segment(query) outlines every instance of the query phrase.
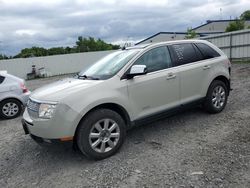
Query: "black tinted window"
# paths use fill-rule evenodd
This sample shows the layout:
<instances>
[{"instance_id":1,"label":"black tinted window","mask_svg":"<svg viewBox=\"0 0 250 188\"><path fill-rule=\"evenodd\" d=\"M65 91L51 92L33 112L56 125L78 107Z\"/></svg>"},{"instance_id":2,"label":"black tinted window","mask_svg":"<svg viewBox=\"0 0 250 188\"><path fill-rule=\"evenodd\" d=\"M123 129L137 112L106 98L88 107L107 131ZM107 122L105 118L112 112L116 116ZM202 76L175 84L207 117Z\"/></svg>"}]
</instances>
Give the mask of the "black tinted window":
<instances>
[{"instance_id":1,"label":"black tinted window","mask_svg":"<svg viewBox=\"0 0 250 188\"><path fill-rule=\"evenodd\" d=\"M1 76L0 77L0 84L4 81L5 77Z\"/></svg>"},{"instance_id":2,"label":"black tinted window","mask_svg":"<svg viewBox=\"0 0 250 188\"><path fill-rule=\"evenodd\" d=\"M201 60L201 57L197 54L196 50L193 45L194 44L189 43L185 43L183 44L176 44L171 46L173 54L177 63L177 65L180 65L189 63Z\"/></svg>"},{"instance_id":3,"label":"black tinted window","mask_svg":"<svg viewBox=\"0 0 250 188\"><path fill-rule=\"evenodd\" d=\"M146 65L147 67L148 72L151 72L160 70L165 69L171 67L171 60L169 52L167 48L168 47L162 46L164 47L158 47L147 52L140 57L134 64L137 65Z\"/></svg>"},{"instance_id":4,"label":"black tinted window","mask_svg":"<svg viewBox=\"0 0 250 188\"><path fill-rule=\"evenodd\" d=\"M220 56L221 55L209 46L203 43L196 43L195 45L198 47L201 52L203 56L203 59L208 59Z\"/></svg>"},{"instance_id":5,"label":"black tinted window","mask_svg":"<svg viewBox=\"0 0 250 188\"><path fill-rule=\"evenodd\" d=\"M1 76L0 77L0 84L4 81L5 77Z\"/></svg>"}]
</instances>

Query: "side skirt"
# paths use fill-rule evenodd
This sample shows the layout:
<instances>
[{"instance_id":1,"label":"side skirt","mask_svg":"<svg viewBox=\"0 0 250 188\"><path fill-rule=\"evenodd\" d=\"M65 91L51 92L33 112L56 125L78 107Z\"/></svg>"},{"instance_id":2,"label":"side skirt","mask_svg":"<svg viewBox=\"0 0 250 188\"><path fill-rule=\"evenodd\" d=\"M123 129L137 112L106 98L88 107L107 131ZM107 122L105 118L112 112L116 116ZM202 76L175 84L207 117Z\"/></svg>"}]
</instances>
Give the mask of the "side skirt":
<instances>
[{"instance_id":1,"label":"side skirt","mask_svg":"<svg viewBox=\"0 0 250 188\"><path fill-rule=\"evenodd\" d=\"M196 107L200 105L204 102L205 98L203 98L192 102L186 103L188 104L183 104L179 106L166 110L161 111L148 116L143 117L139 119L137 119L131 122L131 126L129 128L136 126L138 126L151 123L156 121L159 120L172 116L184 111L188 110L188 109Z\"/></svg>"}]
</instances>

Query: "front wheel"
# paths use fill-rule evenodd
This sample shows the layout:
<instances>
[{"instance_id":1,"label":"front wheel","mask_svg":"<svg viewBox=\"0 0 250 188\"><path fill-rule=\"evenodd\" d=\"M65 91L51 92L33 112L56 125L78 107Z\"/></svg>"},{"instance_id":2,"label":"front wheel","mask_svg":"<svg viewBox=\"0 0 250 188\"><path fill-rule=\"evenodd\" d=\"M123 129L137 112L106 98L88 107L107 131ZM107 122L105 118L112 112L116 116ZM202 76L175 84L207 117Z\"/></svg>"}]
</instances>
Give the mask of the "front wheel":
<instances>
[{"instance_id":1,"label":"front wheel","mask_svg":"<svg viewBox=\"0 0 250 188\"><path fill-rule=\"evenodd\" d=\"M103 159L108 157L116 153L119 149L124 141L126 134L126 126L124 121L121 116L117 113L111 110L107 109L99 109L89 113L80 124L77 130L76 136L78 137L76 139L78 147L83 154L90 158L97 160Z\"/></svg>"},{"instance_id":2,"label":"front wheel","mask_svg":"<svg viewBox=\"0 0 250 188\"><path fill-rule=\"evenodd\" d=\"M226 87L225 83L219 80L214 80L210 85L207 94L204 104L204 109L210 113L218 113L222 111L225 107L227 103L228 93L229 92L227 87Z\"/></svg>"}]
</instances>

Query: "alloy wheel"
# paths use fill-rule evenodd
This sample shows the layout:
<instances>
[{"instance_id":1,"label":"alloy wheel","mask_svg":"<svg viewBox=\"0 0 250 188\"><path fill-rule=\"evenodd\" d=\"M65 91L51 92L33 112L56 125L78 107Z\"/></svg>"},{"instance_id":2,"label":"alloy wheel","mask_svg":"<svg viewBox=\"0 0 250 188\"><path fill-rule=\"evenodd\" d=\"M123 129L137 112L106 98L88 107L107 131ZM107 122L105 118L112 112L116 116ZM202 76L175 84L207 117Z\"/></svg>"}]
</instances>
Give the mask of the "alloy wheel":
<instances>
[{"instance_id":1,"label":"alloy wheel","mask_svg":"<svg viewBox=\"0 0 250 188\"><path fill-rule=\"evenodd\" d=\"M4 105L2 108L2 112L5 116L9 117L13 117L14 116L19 112L19 108L17 104L12 102L9 102L5 104Z\"/></svg>"},{"instance_id":2,"label":"alloy wheel","mask_svg":"<svg viewBox=\"0 0 250 188\"><path fill-rule=\"evenodd\" d=\"M89 143L92 149L99 153L105 153L113 149L117 144L120 138L120 130L118 125L114 120L106 118L106 119L99 120L98 122L94 124L90 132L89 137Z\"/></svg>"},{"instance_id":3,"label":"alloy wheel","mask_svg":"<svg viewBox=\"0 0 250 188\"><path fill-rule=\"evenodd\" d=\"M225 103L226 95L225 89L221 86L216 86L213 91L212 96L212 103L215 108L219 108L223 107L224 103Z\"/></svg>"}]
</instances>

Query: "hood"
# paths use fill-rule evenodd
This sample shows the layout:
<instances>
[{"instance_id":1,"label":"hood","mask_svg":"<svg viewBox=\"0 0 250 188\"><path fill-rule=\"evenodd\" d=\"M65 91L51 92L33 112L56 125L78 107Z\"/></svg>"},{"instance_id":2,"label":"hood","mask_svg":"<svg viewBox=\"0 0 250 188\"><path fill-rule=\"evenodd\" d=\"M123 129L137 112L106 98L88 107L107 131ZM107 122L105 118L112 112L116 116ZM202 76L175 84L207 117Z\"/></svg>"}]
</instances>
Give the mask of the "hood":
<instances>
[{"instance_id":1,"label":"hood","mask_svg":"<svg viewBox=\"0 0 250 188\"><path fill-rule=\"evenodd\" d=\"M80 91L101 83L102 82L104 81L99 80L84 80L72 78L65 78L67 79L60 80L51 84L49 84L38 89L33 92L32 91L31 98L32 98L43 101L53 101L57 102L70 95L73 93L78 92Z\"/></svg>"}]
</instances>

